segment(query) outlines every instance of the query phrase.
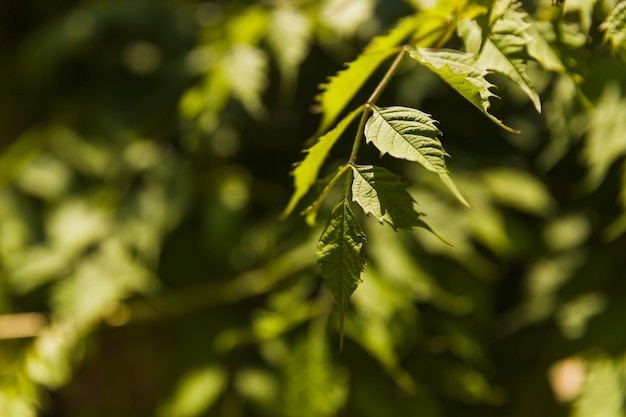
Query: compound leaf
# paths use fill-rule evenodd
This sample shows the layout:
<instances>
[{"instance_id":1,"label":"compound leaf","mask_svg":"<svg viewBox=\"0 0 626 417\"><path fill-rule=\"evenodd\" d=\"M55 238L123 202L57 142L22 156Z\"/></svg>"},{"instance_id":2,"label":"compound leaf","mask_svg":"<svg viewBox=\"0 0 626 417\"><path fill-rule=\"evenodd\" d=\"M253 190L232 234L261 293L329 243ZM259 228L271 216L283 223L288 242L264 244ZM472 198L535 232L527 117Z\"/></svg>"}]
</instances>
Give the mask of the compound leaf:
<instances>
[{"instance_id":1,"label":"compound leaf","mask_svg":"<svg viewBox=\"0 0 626 417\"><path fill-rule=\"evenodd\" d=\"M479 109L491 120L509 132L518 133L518 131L507 126L489 112L490 103L489 99L496 96L489 89L494 86L484 77L489 72L476 64L474 54L453 50L443 49L437 50L422 48L411 48L409 52L411 57L435 73L471 103Z\"/></svg>"},{"instance_id":2,"label":"compound leaf","mask_svg":"<svg viewBox=\"0 0 626 417\"><path fill-rule=\"evenodd\" d=\"M303 161L293 170L295 190L287 206L281 215L284 217L288 216L293 210L299 201L304 197L316 180L320 170L328 154L333 146L354 118L363 110L361 106L347 116L334 128L318 139L318 142L306 151L307 155Z\"/></svg>"},{"instance_id":3,"label":"compound leaf","mask_svg":"<svg viewBox=\"0 0 626 417\"><path fill-rule=\"evenodd\" d=\"M339 307L341 333L343 334L344 313L351 295L361 281L360 276L365 264L365 259L360 253L366 237L359 223L350 207L350 203L347 198L342 198L332 211L331 216L322 234L317 246L316 257L325 284Z\"/></svg>"},{"instance_id":4,"label":"compound leaf","mask_svg":"<svg viewBox=\"0 0 626 417\"><path fill-rule=\"evenodd\" d=\"M417 162L430 171L438 174L440 178L457 199L466 206L470 206L451 179L445 163L445 157L448 156L438 138L441 132L435 125L436 121L427 114L415 109L397 106L382 108L372 105L372 115L368 120L365 127L365 134L367 141L372 143L380 150L381 154L387 153L394 157Z\"/></svg>"}]
</instances>

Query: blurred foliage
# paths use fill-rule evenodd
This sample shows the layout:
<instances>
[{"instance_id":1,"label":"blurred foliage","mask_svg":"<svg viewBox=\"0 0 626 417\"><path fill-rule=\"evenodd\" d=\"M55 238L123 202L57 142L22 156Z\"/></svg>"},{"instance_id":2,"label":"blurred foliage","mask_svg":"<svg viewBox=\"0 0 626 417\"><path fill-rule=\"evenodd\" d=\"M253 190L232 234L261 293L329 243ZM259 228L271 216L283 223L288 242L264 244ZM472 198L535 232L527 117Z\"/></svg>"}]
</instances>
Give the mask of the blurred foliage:
<instances>
[{"instance_id":1,"label":"blurred foliage","mask_svg":"<svg viewBox=\"0 0 626 417\"><path fill-rule=\"evenodd\" d=\"M409 190L434 230L454 245L452 249L424 230L394 232L368 216L361 219L368 236L367 265L345 315L346 341L338 356L338 313L322 283L313 253L322 228L311 228L297 215L279 221L293 188L288 173L321 121L312 104L320 85L358 55L373 36L386 32L399 19L435 3L431 1L319 0L249 1L137 0L124 2L87 0L62 2L4 1L0 7L0 416L94 416L365 416L624 416L626 357L624 254L626 250L626 78L624 67L624 2L568 0L561 10L542 0L524 2L537 32L560 61L547 61L548 73L530 62L527 73L542 100L543 113L538 116L528 96L494 74L501 100L492 102L494 113L523 132L517 136L499 129L431 73L411 62L401 67L379 102L412 106L437 116L455 182L473 208L462 207L433 177L405 162L383 158L384 165L413 182ZM351 145L338 142L322 175L331 174ZM378 161L378 152L364 144L359 163ZM377 84L367 79L354 101L363 101ZM332 206L325 204L319 216L327 216Z\"/></svg>"}]
</instances>

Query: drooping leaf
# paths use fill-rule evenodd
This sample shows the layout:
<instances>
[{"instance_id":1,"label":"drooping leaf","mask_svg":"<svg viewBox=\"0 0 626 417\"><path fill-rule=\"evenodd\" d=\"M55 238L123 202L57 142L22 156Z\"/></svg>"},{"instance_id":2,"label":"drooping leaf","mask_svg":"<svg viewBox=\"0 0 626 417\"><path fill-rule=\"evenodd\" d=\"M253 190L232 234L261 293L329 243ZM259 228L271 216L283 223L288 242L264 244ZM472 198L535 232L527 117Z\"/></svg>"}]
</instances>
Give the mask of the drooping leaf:
<instances>
[{"instance_id":1,"label":"drooping leaf","mask_svg":"<svg viewBox=\"0 0 626 417\"><path fill-rule=\"evenodd\" d=\"M406 189L408 183L398 176L383 168L370 165L352 167L354 178L352 185L352 199L359 204L366 214L371 214L381 223L386 222L395 229L411 229L416 226L424 227L424 223L421 219L422 214L415 210L414 206L415 202Z\"/></svg>"},{"instance_id":2,"label":"drooping leaf","mask_svg":"<svg viewBox=\"0 0 626 417\"><path fill-rule=\"evenodd\" d=\"M295 191L290 200L282 215L284 217L288 216L293 210L297 204L309 190L317 178L321 167L332 147L343 133L353 119L363 110L361 106L347 116L334 128L321 137L316 144L307 150L307 156L293 171Z\"/></svg>"},{"instance_id":3,"label":"drooping leaf","mask_svg":"<svg viewBox=\"0 0 626 417\"><path fill-rule=\"evenodd\" d=\"M373 143L383 154L387 153L394 157L417 162L430 171L438 174L440 178L457 199L466 206L470 206L451 179L445 163L445 159L447 155L438 137L442 133L435 125L436 121L427 114L415 109L397 106L382 108L372 105L372 115L368 120L365 127L365 134L367 141Z\"/></svg>"},{"instance_id":4,"label":"drooping leaf","mask_svg":"<svg viewBox=\"0 0 626 417\"><path fill-rule=\"evenodd\" d=\"M530 24L526 21L527 15L519 3L514 0L497 0L494 4L489 20L490 30L484 42L476 63L479 66L505 75L517 84L531 100L537 112L541 113L541 105L540 98L526 72L526 62L529 56L526 47L534 40L529 31Z\"/></svg>"},{"instance_id":5,"label":"drooping leaf","mask_svg":"<svg viewBox=\"0 0 626 417\"><path fill-rule=\"evenodd\" d=\"M340 328L343 335L343 329L344 313L351 295L361 281L360 276L365 264L365 259L360 253L366 237L359 223L350 207L350 203L346 198L342 198L332 211L331 216L322 234L317 246L316 257L325 284L339 307Z\"/></svg>"},{"instance_id":6,"label":"drooping leaf","mask_svg":"<svg viewBox=\"0 0 626 417\"><path fill-rule=\"evenodd\" d=\"M490 102L490 97L497 97L489 89L494 86L484 77L489 72L476 64L474 54L452 50L434 50L422 48L413 48L409 51L411 57L435 73L471 103L479 109L491 120L509 132L518 133L518 131L507 126L489 112Z\"/></svg>"},{"instance_id":7,"label":"drooping leaf","mask_svg":"<svg viewBox=\"0 0 626 417\"><path fill-rule=\"evenodd\" d=\"M420 14L400 20L398 25L387 34L382 36L376 37L357 59L347 64L347 68L330 77L328 83L321 85L322 92L317 97L322 113L322 119L318 132L322 133L328 129L367 80L383 61L397 51L396 46L416 31L417 24L421 21Z\"/></svg>"},{"instance_id":8,"label":"drooping leaf","mask_svg":"<svg viewBox=\"0 0 626 417\"><path fill-rule=\"evenodd\" d=\"M621 1L614 7L604 22L599 26L604 32L604 41L611 44L611 46L614 52L626 52L626 1Z\"/></svg>"}]
</instances>

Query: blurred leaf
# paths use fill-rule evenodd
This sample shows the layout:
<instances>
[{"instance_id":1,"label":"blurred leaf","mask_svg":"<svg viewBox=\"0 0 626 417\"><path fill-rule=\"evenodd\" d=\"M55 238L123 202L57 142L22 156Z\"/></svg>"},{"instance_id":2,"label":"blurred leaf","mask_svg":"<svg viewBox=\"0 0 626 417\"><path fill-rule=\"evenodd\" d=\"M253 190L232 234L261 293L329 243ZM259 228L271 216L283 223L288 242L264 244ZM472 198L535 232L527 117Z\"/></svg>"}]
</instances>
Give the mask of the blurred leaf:
<instances>
[{"instance_id":1,"label":"blurred leaf","mask_svg":"<svg viewBox=\"0 0 626 417\"><path fill-rule=\"evenodd\" d=\"M623 415L624 411L623 403L624 399L624 366L623 359L611 359L603 356L591 358L587 365L587 372L586 379L583 390L579 398L574 402L571 417L585 417L590 413L598 417L618 417Z\"/></svg>"},{"instance_id":2,"label":"blurred leaf","mask_svg":"<svg viewBox=\"0 0 626 417\"><path fill-rule=\"evenodd\" d=\"M586 180L586 189L593 190L603 181L611 165L620 157L626 154L626 137L623 133L623 127L626 123L626 99L622 97L620 87L613 83L608 83L605 88L592 114L583 152L583 156L589 170Z\"/></svg>"},{"instance_id":3,"label":"blurred leaf","mask_svg":"<svg viewBox=\"0 0 626 417\"><path fill-rule=\"evenodd\" d=\"M435 121L427 114L415 109L397 106L384 108L372 107L373 114L366 123L365 130L367 141L372 143L384 154L388 153L394 157L417 162L429 171L437 173L444 184L461 203L470 208L470 206L451 179L445 164L445 156L448 156L438 138L441 132L435 125Z\"/></svg>"},{"instance_id":4,"label":"blurred leaf","mask_svg":"<svg viewBox=\"0 0 626 417\"><path fill-rule=\"evenodd\" d=\"M621 1L615 5L605 20L600 26L600 29L605 32L604 37L604 42L610 42L613 52L626 52L626 1Z\"/></svg>"},{"instance_id":5,"label":"blurred leaf","mask_svg":"<svg viewBox=\"0 0 626 417\"><path fill-rule=\"evenodd\" d=\"M266 55L261 49L246 45L236 45L227 55L223 63L223 72L228 79L234 95L241 103L251 115L257 118L261 118L266 115L266 111L261 100L261 96L267 85L267 72L268 60Z\"/></svg>"},{"instance_id":6,"label":"blurred leaf","mask_svg":"<svg viewBox=\"0 0 626 417\"><path fill-rule=\"evenodd\" d=\"M290 7L281 7L272 11L270 18L268 38L269 44L277 58L279 67L282 74L284 84L282 87L286 93L295 87L294 83L298 72L298 67L306 57L310 47L312 25L307 15L296 8Z\"/></svg>"},{"instance_id":7,"label":"blurred leaf","mask_svg":"<svg viewBox=\"0 0 626 417\"><path fill-rule=\"evenodd\" d=\"M504 168L497 169L485 170L484 174L485 184L489 189L495 199L502 203L507 204L519 210L538 215L547 215L554 206L554 201L543 183L529 174L519 170Z\"/></svg>"},{"instance_id":8,"label":"blurred leaf","mask_svg":"<svg viewBox=\"0 0 626 417\"><path fill-rule=\"evenodd\" d=\"M194 370L183 376L179 384L171 397L162 402L157 413L157 417L198 417L204 415L217 401L226 387L227 383L227 374L222 368L216 365L209 365Z\"/></svg>"},{"instance_id":9,"label":"blurred leaf","mask_svg":"<svg viewBox=\"0 0 626 417\"><path fill-rule=\"evenodd\" d=\"M309 330L309 336L298 341L287 359L285 365L285 375L283 392L284 412L286 417L328 417L335 416L347 399L347 377L343 370L331 362L324 334L324 328L314 321L313 326L318 326Z\"/></svg>"}]
</instances>

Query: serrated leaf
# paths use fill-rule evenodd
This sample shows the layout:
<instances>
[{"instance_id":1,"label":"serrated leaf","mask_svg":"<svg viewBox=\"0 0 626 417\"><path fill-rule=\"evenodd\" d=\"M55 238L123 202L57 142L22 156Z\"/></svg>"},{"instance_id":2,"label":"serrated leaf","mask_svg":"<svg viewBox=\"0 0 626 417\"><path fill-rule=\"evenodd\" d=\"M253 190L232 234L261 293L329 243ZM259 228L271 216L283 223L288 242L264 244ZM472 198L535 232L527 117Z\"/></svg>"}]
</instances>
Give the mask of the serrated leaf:
<instances>
[{"instance_id":1,"label":"serrated leaf","mask_svg":"<svg viewBox=\"0 0 626 417\"><path fill-rule=\"evenodd\" d=\"M319 171L332 147L352 121L363 109L359 107L347 116L334 128L321 137L315 145L305 151L307 155L303 161L293 170L295 190L287 206L283 212L282 217L288 216L293 210L297 204L307 193L318 177Z\"/></svg>"},{"instance_id":2,"label":"serrated leaf","mask_svg":"<svg viewBox=\"0 0 626 417\"><path fill-rule=\"evenodd\" d=\"M350 207L350 203L346 198L342 198L332 211L331 216L322 234L317 246L316 257L325 284L339 307L340 325L340 330L343 335L344 313L351 295L361 281L360 276L365 264L365 259L360 253L366 237L359 223Z\"/></svg>"},{"instance_id":3,"label":"serrated leaf","mask_svg":"<svg viewBox=\"0 0 626 417\"><path fill-rule=\"evenodd\" d=\"M411 230L415 227L421 227L431 232L444 243L450 246L452 245L432 230L430 226L422 220L423 214L415 209L415 201L406 189L409 184L400 177L383 168L370 165L361 166L353 165L352 199L369 215L373 215L380 223L387 222L394 230L401 229Z\"/></svg>"},{"instance_id":4,"label":"serrated leaf","mask_svg":"<svg viewBox=\"0 0 626 417\"><path fill-rule=\"evenodd\" d=\"M504 129L515 134L520 132L507 126L489 112L490 102L490 97L497 97L489 89L494 86L484 77L489 72L476 64L474 54L445 49L437 50L418 48L409 49L410 56L421 64L427 67L441 78L471 103L484 113L487 117Z\"/></svg>"},{"instance_id":5,"label":"serrated leaf","mask_svg":"<svg viewBox=\"0 0 626 417\"><path fill-rule=\"evenodd\" d=\"M600 25L600 29L604 31L604 41L610 43L614 52L622 52L626 51L626 1L621 1L614 7L604 22Z\"/></svg>"},{"instance_id":6,"label":"serrated leaf","mask_svg":"<svg viewBox=\"0 0 626 417\"><path fill-rule=\"evenodd\" d=\"M531 100L537 112L541 113L541 104L539 96L536 91L526 72L527 46L534 39L528 32L530 25L526 20L527 16L519 3L513 0L498 0L494 4L490 18L490 30L484 43L476 64L482 67L505 75L517 84Z\"/></svg>"},{"instance_id":7,"label":"serrated leaf","mask_svg":"<svg viewBox=\"0 0 626 417\"><path fill-rule=\"evenodd\" d=\"M421 219L422 214L415 210L414 206L415 202L411 196L406 190L409 184L400 177L383 168L370 165L352 167L354 178L352 184L352 200L359 204L366 214L372 215L381 223L386 222L395 230L400 229L411 229L416 226L425 227L424 223Z\"/></svg>"},{"instance_id":8,"label":"serrated leaf","mask_svg":"<svg viewBox=\"0 0 626 417\"><path fill-rule=\"evenodd\" d=\"M397 51L395 47L415 32L420 14L400 20L399 24L387 34L374 38L357 59L347 64L347 68L330 77L328 83L320 85L322 91L316 98L321 107L322 118L318 133L324 132L330 127L370 76L384 60Z\"/></svg>"},{"instance_id":9,"label":"serrated leaf","mask_svg":"<svg viewBox=\"0 0 626 417\"><path fill-rule=\"evenodd\" d=\"M417 162L430 171L438 174L440 178L452 193L460 202L468 207L471 207L451 179L445 163L445 159L447 155L438 137L442 133L435 125L436 121L427 114L415 109L397 106L382 108L372 105L372 115L368 120L365 127L365 134L367 141L373 143L383 154L387 153L394 157Z\"/></svg>"}]
</instances>

